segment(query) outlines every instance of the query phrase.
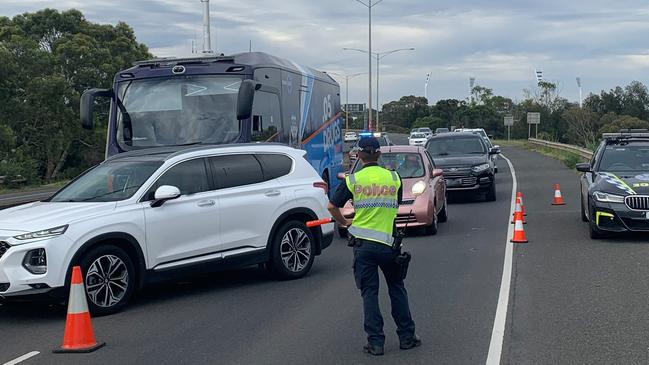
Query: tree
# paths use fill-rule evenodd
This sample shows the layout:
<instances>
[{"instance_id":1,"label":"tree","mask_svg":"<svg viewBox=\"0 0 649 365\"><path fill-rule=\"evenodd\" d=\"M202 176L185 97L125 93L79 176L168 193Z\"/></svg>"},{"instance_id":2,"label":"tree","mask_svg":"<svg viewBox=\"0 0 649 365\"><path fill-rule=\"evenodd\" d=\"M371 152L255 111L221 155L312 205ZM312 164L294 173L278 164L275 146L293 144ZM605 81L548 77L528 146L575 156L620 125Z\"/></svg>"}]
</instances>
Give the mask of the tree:
<instances>
[{"instance_id":1,"label":"tree","mask_svg":"<svg viewBox=\"0 0 649 365\"><path fill-rule=\"evenodd\" d=\"M625 115L617 118L611 123L605 125L600 129L599 133L614 133L618 132L622 129L649 129L649 122L639 119L635 117Z\"/></svg>"},{"instance_id":2,"label":"tree","mask_svg":"<svg viewBox=\"0 0 649 365\"><path fill-rule=\"evenodd\" d=\"M568 137L568 142L586 147L594 147L598 140L598 118L597 114L589 110L573 107L564 111L563 118L568 122L568 129L567 133Z\"/></svg>"},{"instance_id":3,"label":"tree","mask_svg":"<svg viewBox=\"0 0 649 365\"><path fill-rule=\"evenodd\" d=\"M70 160L84 168L99 161L103 155L105 132L101 127L94 131L83 131L79 124L79 100L82 92L91 87L110 87L114 74L138 60L150 57L147 47L137 42L133 31L127 24L107 25L94 24L87 21L81 12L74 10L60 12L51 8L32 13L26 13L12 18L0 17L0 121L7 121L6 125L16 136L15 147L24 158L38 162L35 171L44 180L56 179L66 166L77 170L77 166L67 166Z\"/></svg>"},{"instance_id":4,"label":"tree","mask_svg":"<svg viewBox=\"0 0 649 365\"><path fill-rule=\"evenodd\" d=\"M429 108L427 104L427 100L423 97L418 97L411 95L402 97L397 101L393 101L383 105L381 116L383 123L391 124L409 129L417 118L425 116L429 114Z\"/></svg>"}]
</instances>

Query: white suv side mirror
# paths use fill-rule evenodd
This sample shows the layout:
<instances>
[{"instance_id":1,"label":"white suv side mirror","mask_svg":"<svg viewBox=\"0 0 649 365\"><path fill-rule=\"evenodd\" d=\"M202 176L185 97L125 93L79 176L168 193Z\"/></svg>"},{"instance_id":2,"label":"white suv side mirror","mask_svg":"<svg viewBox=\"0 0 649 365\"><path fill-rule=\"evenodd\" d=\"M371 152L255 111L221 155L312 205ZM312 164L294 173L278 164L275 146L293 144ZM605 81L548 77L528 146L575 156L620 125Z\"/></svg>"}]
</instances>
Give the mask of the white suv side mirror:
<instances>
[{"instance_id":1,"label":"white suv side mirror","mask_svg":"<svg viewBox=\"0 0 649 365\"><path fill-rule=\"evenodd\" d=\"M162 205L166 201L178 198L181 194L180 190L177 187L168 185L162 185L155 190L154 197L155 200L151 203L151 207L158 207Z\"/></svg>"}]
</instances>

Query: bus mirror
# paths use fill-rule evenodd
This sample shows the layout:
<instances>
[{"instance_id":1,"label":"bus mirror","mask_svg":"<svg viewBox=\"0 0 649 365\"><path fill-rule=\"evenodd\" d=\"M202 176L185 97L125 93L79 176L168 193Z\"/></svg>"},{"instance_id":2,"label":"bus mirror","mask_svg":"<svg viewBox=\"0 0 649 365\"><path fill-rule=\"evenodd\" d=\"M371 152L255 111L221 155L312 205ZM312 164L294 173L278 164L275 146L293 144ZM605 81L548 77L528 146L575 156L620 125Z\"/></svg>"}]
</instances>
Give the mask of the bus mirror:
<instances>
[{"instance_id":1,"label":"bus mirror","mask_svg":"<svg viewBox=\"0 0 649 365\"><path fill-rule=\"evenodd\" d=\"M239 89L237 101L237 120L243 120L248 119L251 117L255 91L257 90L260 85L253 80L243 80Z\"/></svg>"},{"instance_id":2,"label":"bus mirror","mask_svg":"<svg viewBox=\"0 0 649 365\"><path fill-rule=\"evenodd\" d=\"M110 97L113 92L109 89L89 89L84 92L81 97L80 102L80 115L82 127L86 129L93 129L93 116L95 99L98 97Z\"/></svg>"}]
</instances>

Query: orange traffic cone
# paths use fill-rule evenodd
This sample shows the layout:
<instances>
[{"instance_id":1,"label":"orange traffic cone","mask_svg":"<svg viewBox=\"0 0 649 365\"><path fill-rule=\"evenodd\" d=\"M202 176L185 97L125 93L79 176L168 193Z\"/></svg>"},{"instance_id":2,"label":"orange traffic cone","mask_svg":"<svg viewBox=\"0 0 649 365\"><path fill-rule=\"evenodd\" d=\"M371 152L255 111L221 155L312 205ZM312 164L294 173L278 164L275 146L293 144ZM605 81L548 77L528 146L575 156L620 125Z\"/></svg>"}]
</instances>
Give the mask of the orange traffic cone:
<instances>
[{"instance_id":1,"label":"orange traffic cone","mask_svg":"<svg viewBox=\"0 0 649 365\"><path fill-rule=\"evenodd\" d=\"M520 219L516 219L515 223L513 239L512 237L511 242L514 243L527 243L528 241L526 238L523 226L523 221Z\"/></svg>"},{"instance_id":2,"label":"orange traffic cone","mask_svg":"<svg viewBox=\"0 0 649 365\"><path fill-rule=\"evenodd\" d=\"M562 197L561 191L560 190L560 186L559 184L555 184L554 189L555 190L554 197L552 205L565 205L565 203Z\"/></svg>"},{"instance_id":3,"label":"orange traffic cone","mask_svg":"<svg viewBox=\"0 0 649 365\"><path fill-rule=\"evenodd\" d=\"M525 221L524 214L522 208L522 204L520 198L517 198L516 201L515 210L513 218L511 222L513 224L515 224L516 220L521 220L523 224L524 224L528 223Z\"/></svg>"},{"instance_id":4,"label":"orange traffic cone","mask_svg":"<svg viewBox=\"0 0 649 365\"><path fill-rule=\"evenodd\" d=\"M87 353L92 352L104 346L106 343L98 343L95 339L93 332L90 315L87 304L84 286L82 278L81 268L78 266L73 267L67 317L63 343L61 348L53 350L54 353Z\"/></svg>"},{"instance_id":5,"label":"orange traffic cone","mask_svg":"<svg viewBox=\"0 0 649 365\"><path fill-rule=\"evenodd\" d=\"M521 209L523 213L524 216L527 216L527 213L525 211L525 206L523 202L523 196L522 192L517 192L516 196L518 200L519 197L520 199L521 205Z\"/></svg>"}]
</instances>

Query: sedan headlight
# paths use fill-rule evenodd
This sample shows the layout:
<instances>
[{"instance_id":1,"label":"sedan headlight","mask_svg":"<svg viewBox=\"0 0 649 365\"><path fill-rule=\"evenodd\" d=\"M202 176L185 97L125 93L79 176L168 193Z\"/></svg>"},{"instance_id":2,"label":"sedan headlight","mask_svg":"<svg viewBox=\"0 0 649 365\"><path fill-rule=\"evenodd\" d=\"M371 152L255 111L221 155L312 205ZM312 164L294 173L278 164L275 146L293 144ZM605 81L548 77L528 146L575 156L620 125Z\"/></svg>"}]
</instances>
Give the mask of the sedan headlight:
<instances>
[{"instance_id":1,"label":"sedan headlight","mask_svg":"<svg viewBox=\"0 0 649 365\"><path fill-rule=\"evenodd\" d=\"M424 192L427 186L425 182L420 180L412 186L411 191L412 195L416 197L422 195Z\"/></svg>"},{"instance_id":2,"label":"sedan headlight","mask_svg":"<svg viewBox=\"0 0 649 365\"><path fill-rule=\"evenodd\" d=\"M612 194L597 191L593 193L593 195L596 200L600 202L615 203L624 203L624 196L623 196Z\"/></svg>"},{"instance_id":3,"label":"sedan headlight","mask_svg":"<svg viewBox=\"0 0 649 365\"><path fill-rule=\"evenodd\" d=\"M472 171L475 172L481 172L486 170L489 169L490 165L488 163L484 163L484 164L477 165L472 167Z\"/></svg>"},{"instance_id":4,"label":"sedan headlight","mask_svg":"<svg viewBox=\"0 0 649 365\"><path fill-rule=\"evenodd\" d=\"M32 232L19 235L12 237L18 240L26 240L44 238L57 236L61 235L65 233L69 225L64 225L60 226L43 230L37 231Z\"/></svg>"}]
</instances>

